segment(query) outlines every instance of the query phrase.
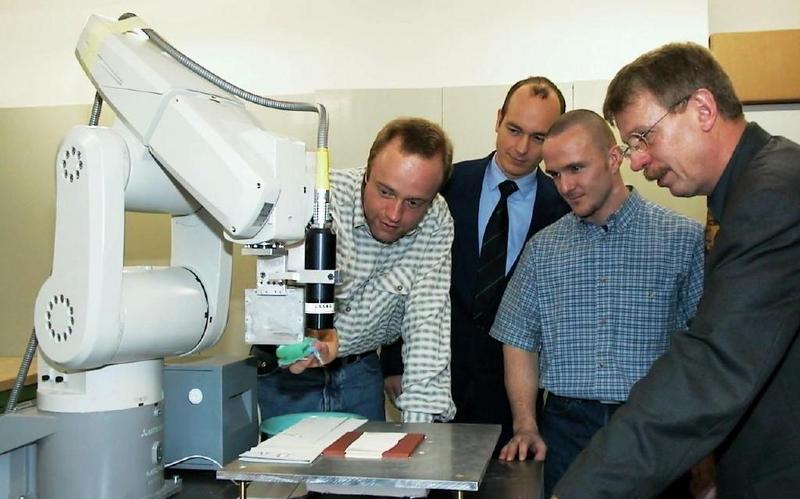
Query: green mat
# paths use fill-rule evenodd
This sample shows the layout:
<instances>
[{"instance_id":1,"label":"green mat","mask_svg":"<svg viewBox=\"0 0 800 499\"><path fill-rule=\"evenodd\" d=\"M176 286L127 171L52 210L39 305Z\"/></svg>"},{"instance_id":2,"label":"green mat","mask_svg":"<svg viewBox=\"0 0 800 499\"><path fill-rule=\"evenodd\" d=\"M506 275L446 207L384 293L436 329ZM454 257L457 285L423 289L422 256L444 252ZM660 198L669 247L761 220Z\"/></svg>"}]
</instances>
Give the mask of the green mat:
<instances>
[{"instance_id":1,"label":"green mat","mask_svg":"<svg viewBox=\"0 0 800 499\"><path fill-rule=\"evenodd\" d=\"M303 412L272 417L262 421L260 428L262 432L270 436L274 435L302 420L311 417L342 417L362 419L367 419L356 414L340 412Z\"/></svg>"}]
</instances>

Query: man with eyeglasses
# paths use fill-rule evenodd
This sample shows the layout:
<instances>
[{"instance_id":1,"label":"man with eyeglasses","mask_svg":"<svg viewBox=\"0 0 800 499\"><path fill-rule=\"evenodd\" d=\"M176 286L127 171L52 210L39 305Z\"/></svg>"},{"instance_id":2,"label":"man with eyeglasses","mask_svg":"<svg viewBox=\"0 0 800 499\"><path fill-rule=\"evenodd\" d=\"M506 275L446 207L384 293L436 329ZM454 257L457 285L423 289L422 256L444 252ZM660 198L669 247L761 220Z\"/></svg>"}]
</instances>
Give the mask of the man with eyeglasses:
<instances>
[{"instance_id":1,"label":"man with eyeglasses","mask_svg":"<svg viewBox=\"0 0 800 499\"><path fill-rule=\"evenodd\" d=\"M624 184L620 170L623 155L608 124L595 112L575 109L560 117L550 129L543 145L545 168L572 212L538 233L528 243L506 291L490 334L504 343L506 386L512 406L514 435L500 453L501 460L527 459L529 451L537 461L544 459L544 497L549 497L555 484L592 437L626 401L631 386L646 373L653 361L668 349L672 332L686 328L702 292L703 272L703 233L700 224L648 201ZM547 393L538 425L534 408L539 384ZM687 497L687 485L681 481L665 498L673 499Z\"/></svg>"},{"instance_id":2,"label":"man with eyeglasses","mask_svg":"<svg viewBox=\"0 0 800 499\"><path fill-rule=\"evenodd\" d=\"M674 336L671 349L654 364L649 374L634 387L627 403L578 458L555 490L560 499L651 497L700 458L716 448L717 464L716 488L719 498L796 498L800 489L800 284L800 144L769 134L756 124L747 122L729 78L707 49L694 44L669 44L643 55L620 70L609 86L603 113L614 122L631 147L631 166L677 196L709 195L709 208L720 226L714 247L707 257L705 290L689 330Z\"/></svg>"}]
</instances>

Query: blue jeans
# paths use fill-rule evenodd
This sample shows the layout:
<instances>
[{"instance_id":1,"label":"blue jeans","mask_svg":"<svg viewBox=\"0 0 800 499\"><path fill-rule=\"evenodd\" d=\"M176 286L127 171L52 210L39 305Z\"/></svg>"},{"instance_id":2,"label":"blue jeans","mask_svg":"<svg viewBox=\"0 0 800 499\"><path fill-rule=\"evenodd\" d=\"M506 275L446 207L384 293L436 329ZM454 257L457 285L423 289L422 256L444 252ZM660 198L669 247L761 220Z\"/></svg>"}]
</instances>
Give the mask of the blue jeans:
<instances>
[{"instance_id":1,"label":"blue jeans","mask_svg":"<svg viewBox=\"0 0 800 499\"><path fill-rule=\"evenodd\" d=\"M587 447L595 433L607 424L621 404L606 404L596 401L562 397L549 393L539 420L540 433L548 447L543 469L543 498L548 499L552 496L555 486L581 451ZM658 495L656 499L691 499L689 491L690 473L685 473Z\"/></svg>"},{"instance_id":2,"label":"blue jeans","mask_svg":"<svg viewBox=\"0 0 800 499\"><path fill-rule=\"evenodd\" d=\"M278 367L270 373L258 375L258 401L263 419L288 414L303 412L346 412L358 414L370 420L385 421L383 381L379 358L373 351L356 360L338 359L326 367L306 369L302 374L293 374L286 369Z\"/></svg>"},{"instance_id":3,"label":"blue jeans","mask_svg":"<svg viewBox=\"0 0 800 499\"><path fill-rule=\"evenodd\" d=\"M540 433L548 447L543 469L544 480L543 487L543 497L549 499L552 495L554 487L578 455L589 443L594 434L607 424L613 414L621 405L615 404L605 404L595 401L562 397L549 393L545 402L539 422Z\"/></svg>"}]
</instances>

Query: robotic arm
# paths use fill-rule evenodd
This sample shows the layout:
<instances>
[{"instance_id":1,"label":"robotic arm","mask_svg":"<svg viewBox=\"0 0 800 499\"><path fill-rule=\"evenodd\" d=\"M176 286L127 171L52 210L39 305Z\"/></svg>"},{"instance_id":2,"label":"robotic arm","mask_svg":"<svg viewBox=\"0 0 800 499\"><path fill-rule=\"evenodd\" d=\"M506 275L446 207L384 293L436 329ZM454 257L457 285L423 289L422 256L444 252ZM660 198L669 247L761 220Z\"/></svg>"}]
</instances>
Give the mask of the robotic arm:
<instances>
[{"instance_id":1,"label":"robotic arm","mask_svg":"<svg viewBox=\"0 0 800 499\"><path fill-rule=\"evenodd\" d=\"M63 141L57 157L58 207L53 273L38 295L35 320L41 347L49 359L66 368L82 369L135 360L194 352L215 344L224 329L230 284L230 241L247 245L251 253L279 251L264 243L301 241L314 211L314 160L302 143L263 131L238 98L194 74L150 41L136 16L118 22L91 16L82 34L75 54L104 101L110 105L119 119L114 128L75 127ZM173 215L172 259L170 268L122 269L124 210L169 213ZM272 268L272 278L262 271L264 288L284 277L303 277Z\"/></svg>"},{"instance_id":2,"label":"robotic arm","mask_svg":"<svg viewBox=\"0 0 800 499\"><path fill-rule=\"evenodd\" d=\"M264 131L235 94L200 76L153 39L161 39L134 16L118 21L93 16L87 21L75 53L98 93L119 118L113 127L77 126L64 139L56 156L57 206L53 270L37 296L33 318L40 349L38 397L39 410L62 415L62 430L39 449L39 470L49 469L42 497L104 497L105 483L74 483L89 468L95 476L130 476L131 497L153 497L164 492L161 440L162 358L198 352L217 343L225 327L230 290L232 241L244 245L247 253L260 255L258 289L247 299L258 302L257 311L248 312L247 340L254 343L284 343L301 340L305 323L316 329L332 327L335 244L328 215L327 152L324 142L315 156L302 143ZM171 266L123 268L124 214L126 210L172 214ZM63 458L89 434L106 447L81 464ZM294 306L299 322L258 325L262 316L282 316L281 306ZM300 252L310 219L309 242L305 248L305 267L293 262L292 254ZM286 288L289 278L308 285L304 306L301 291ZM267 306L264 297L279 297ZM76 484L68 494L64 483Z\"/></svg>"}]
</instances>

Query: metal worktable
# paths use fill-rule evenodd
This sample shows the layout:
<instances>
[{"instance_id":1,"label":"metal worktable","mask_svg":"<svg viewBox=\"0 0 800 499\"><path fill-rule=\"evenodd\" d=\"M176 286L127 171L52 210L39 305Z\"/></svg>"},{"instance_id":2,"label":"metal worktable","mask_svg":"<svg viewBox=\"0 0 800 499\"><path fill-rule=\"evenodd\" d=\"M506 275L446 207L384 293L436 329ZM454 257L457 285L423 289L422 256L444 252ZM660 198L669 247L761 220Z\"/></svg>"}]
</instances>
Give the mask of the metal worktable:
<instances>
[{"instance_id":1,"label":"metal worktable","mask_svg":"<svg viewBox=\"0 0 800 499\"><path fill-rule=\"evenodd\" d=\"M432 490L427 499L456 499L460 497L467 499L539 499L541 484L541 463L529 460L522 462L506 462L491 460L477 492L445 490ZM236 499L239 494L239 486L229 481L216 479L214 470L175 470L167 472L168 476L177 474L183 479L183 489L175 499ZM279 484L262 483L248 488L248 499L281 497L286 498L294 488ZM327 499L331 496L310 495L319 499ZM278 495L276 489L282 490L284 495ZM273 493L265 492L265 488Z\"/></svg>"},{"instance_id":2,"label":"metal worktable","mask_svg":"<svg viewBox=\"0 0 800 499\"><path fill-rule=\"evenodd\" d=\"M395 431L424 433L426 438L409 459L363 460L321 456L310 464L291 464L257 463L235 460L216 473L217 478L241 481L240 498L246 498L246 482L300 483L367 488L379 487L385 488L420 489L462 491L478 491L500 431L500 427L496 425L448 424L410 424L375 422L368 422L358 429L364 431ZM497 463L501 467L508 465Z\"/></svg>"}]
</instances>

